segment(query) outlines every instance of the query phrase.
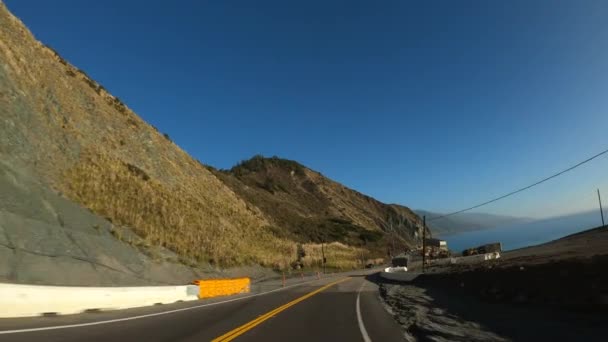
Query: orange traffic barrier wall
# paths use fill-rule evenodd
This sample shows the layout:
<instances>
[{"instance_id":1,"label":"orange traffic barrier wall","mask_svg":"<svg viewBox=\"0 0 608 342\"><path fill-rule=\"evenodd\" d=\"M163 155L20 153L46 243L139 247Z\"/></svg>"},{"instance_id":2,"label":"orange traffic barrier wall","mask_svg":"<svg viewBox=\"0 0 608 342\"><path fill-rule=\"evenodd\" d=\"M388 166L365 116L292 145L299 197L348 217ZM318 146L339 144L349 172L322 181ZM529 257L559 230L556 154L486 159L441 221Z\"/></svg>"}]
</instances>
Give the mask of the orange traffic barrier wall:
<instances>
[{"instance_id":1,"label":"orange traffic barrier wall","mask_svg":"<svg viewBox=\"0 0 608 342\"><path fill-rule=\"evenodd\" d=\"M234 278L230 279L209 279L197 280L192 283L199 286L199 298L209 298L250 292L250 278Z\"/></svg>"}]
</instances>

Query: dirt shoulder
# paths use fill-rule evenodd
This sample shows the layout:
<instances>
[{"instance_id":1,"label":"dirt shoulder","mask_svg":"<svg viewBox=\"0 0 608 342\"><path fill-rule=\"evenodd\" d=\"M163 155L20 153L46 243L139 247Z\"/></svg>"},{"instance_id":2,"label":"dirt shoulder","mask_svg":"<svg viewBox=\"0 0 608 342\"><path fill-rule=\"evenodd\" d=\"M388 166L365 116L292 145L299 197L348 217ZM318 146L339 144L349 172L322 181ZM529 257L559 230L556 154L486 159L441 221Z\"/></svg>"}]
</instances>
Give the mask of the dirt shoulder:
<instances>
[{"instance_id":1,"label":"dirt shoulder","mask_svg":"<svg viewBox=\"0 0 608 342\"><path fill-rule=\"evenodd\" d=\"M451 265L441 268L431 269L429 273L418 278L417 283L424 285L439 285L459 288L464 292L476 294L488 300L565 308L569 310L604 312L608 311L608 274L605 270L608 266L608 228L596 228L547 243L542 245L525 248L504 253L500 259L465 265Z\"/></svg>"},{"instance_id":2,"label":"dirt shoulder","mask_svg":"<svg viewBox=\"0 0 608 342\"><path fill-rule=\"evenodd\" d=\"M525 305L515 303L487 301L478 296L462 292L455 288L407 284L381 283L381 295L389 311L402 326L407 341L605 341L605 327L608 322L606 315L564 310L553 310L549 308Z\"/></svg>"},{"instance_id":3,"label":"dirt shoulder","mask_svg":"<svg viewBox=\"0 0 608 342\"><path fill-rule=\"evenodd\" d=\"M608 230L597 228L545 244L504 253L502 258L473 265L453 265L441 268L431 268L429 273L420 276L410 283L381 282L382 296L397 319L414 340L478 341L489 340L539 341L552 340L567 340L596 341L605 340L604 329L608 321Z\"/></svg>"}]
</instances>

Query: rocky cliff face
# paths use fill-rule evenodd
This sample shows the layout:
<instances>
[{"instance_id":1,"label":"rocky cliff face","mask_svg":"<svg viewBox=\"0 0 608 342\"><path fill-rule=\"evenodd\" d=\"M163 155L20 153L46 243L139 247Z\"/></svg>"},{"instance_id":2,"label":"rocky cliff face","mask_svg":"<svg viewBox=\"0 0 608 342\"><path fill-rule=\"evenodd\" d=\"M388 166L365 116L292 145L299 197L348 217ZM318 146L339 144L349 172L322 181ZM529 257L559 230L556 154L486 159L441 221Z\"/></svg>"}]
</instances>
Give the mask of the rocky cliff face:
<instances>
[{"instance_id":1,"label":"rocky cliff face","mask_svg":"<svg viewBox=\"0 0 608 342\"><path fill-rule=\"evenodd\" d=\"M129 230L118 227L48 189L24 168L0 160L0 282L57 285L101 285L106 286L123 285L170 284L184 284L202 276L202 271L177 263L178 256L171 252L162 248L143 245L143 241Z\"/></svg>"},{"instance_id":2,"label":"rocky cliff face","mask_svg":"<svg viewBox=\"0 0 608 342\"><path fill-rule=\"evenodd\" d=\"M310 257L317 254L320 241L335 242L331 247L336 267L355 267L370 250L376 255L386 253L385 246L393 239L403 247L415 245L420 227L419 218L405 207L384 204L346 188L304 167L285 173L282 167L268 167L263 172L251 171L244 164L228 172L212 172L139 117L123 103L85 73L63 59L57 52L37 41L21 21L11 14L0 0L0 157L8 166L29 172L38 185L74 203L72 209L86 207L98 218L116 229L126 229L135 233L140 245L161 247L175 254L176 258L193 264L223 266L254 264L278 268L287 267L297 257L297 243L302 244ZM16 210L9 202L0 202L0 211L11 214ZM38 228L49 233L58 228L56 224Z\"/></svg>"}]
</instances>

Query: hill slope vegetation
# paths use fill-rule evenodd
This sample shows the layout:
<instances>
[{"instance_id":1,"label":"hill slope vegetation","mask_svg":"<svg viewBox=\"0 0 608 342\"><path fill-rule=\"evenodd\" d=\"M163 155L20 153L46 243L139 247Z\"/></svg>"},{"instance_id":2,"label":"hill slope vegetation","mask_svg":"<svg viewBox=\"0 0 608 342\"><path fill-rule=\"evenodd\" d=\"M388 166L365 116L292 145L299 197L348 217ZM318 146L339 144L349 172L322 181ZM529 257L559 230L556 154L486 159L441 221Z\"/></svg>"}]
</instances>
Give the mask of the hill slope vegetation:
<instances>
[{"instance_id":1,"label":"hill slope vegetation","mask_svg":"<svg viewBox=\"0 0 608 342\"><path fill-rule=\"evenodd\" d=\"M415 245L418 217L405 207L386 205L344 187L304 167L293 168L294 174L284 174L282 165L264 168L264 172L254 171L259 159L238 166L229 172L212 171L190 156L158 130L145 122L123 103L85 73L66 61L54 50L37 41L21 21L11 14L0 0L0 158L28 169L45 185L117 226L129 228L142 238L146 245L165 247L190 262L225 266L255 264L276 268L286 268L300 255L306 254L310 265L318 259L320 241L330 242L329 251L337 268L357 266L359 256L380 254L380 244L393 239L403 247Z\"/></svg>"},{"instance_id":2,"label":"hill slope vegetation","mask_svg":"<svg viewBox=\"0 0 608 342\"><path fill-rule=\"evenodd\" d=\"M349 245L364 247L379 254L386 254L386 247L401 249L416 245L422 235L420 218L409 209L403 206L386 204L344 186L294 161L283 159L277 157L267 158L258 155L235 166L229 170L214 171L216 175L246 201L255 205L277 226L282 228L277 232L283 237L301 242L337 241Z\"/></svg>"}]
</instances>

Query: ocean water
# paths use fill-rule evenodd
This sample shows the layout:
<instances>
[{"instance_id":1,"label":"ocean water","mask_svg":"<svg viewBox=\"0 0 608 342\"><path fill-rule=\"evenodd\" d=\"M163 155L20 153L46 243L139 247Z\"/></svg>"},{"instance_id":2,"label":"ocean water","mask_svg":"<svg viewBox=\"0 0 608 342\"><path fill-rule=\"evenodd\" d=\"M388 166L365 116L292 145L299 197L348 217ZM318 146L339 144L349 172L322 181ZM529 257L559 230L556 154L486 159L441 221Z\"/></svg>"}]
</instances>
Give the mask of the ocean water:
<instances>
[{"instance_id":1,"label":"ocean water","mask_svg":"<svg viewBox=\"0 0 608 342\"><path fill-rule=\"evenodd\" d=\"M503 250L510 250L548 242L571 234L601 226L601 218L599 210L559 217L512 225L498 227L486 230L466 232L455 234L439 236L442 239L446 239L449 249L455 252L461 252L465 249L482 245L487 243L498 242L502 243Z\"/></svg>"}]
</instances>

